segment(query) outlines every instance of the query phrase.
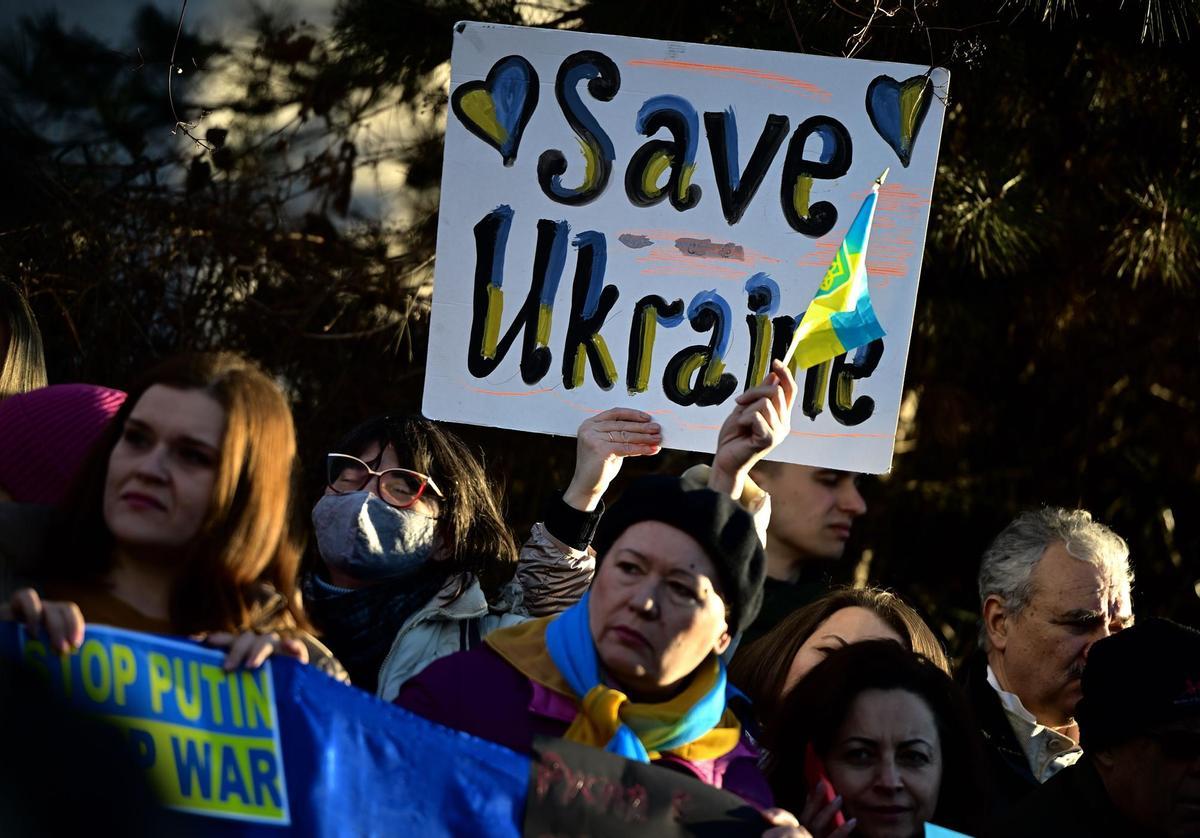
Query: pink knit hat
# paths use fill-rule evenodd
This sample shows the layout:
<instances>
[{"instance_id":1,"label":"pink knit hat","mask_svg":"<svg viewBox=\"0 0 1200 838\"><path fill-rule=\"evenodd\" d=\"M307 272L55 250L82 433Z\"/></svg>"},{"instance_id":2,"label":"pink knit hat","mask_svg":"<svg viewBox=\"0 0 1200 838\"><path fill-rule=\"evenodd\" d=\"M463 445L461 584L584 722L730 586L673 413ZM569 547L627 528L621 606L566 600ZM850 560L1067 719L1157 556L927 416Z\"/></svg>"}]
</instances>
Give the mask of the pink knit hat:
<instances>
[{"instance_id":1,"label":"pink knit hat","mask_svg":"<svg viewBox=\"0 0 1200 838\"><path fill-rule=\"evenodd\" d=\"M124 391L86 384L65 384L44 387L0 401L0 486L17 502L55 504L62 500L90 450L127 397Z\"/></svg>"}]
</instances>

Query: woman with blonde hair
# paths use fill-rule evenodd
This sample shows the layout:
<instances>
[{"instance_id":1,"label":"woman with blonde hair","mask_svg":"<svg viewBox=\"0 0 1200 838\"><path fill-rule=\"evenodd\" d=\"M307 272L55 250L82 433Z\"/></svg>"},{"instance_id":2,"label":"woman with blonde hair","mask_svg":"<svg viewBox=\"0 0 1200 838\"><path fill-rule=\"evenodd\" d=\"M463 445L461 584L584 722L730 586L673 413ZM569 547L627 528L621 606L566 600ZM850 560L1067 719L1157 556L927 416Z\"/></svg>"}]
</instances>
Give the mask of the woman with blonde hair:
<instances>
[{"instance_id":1,"label":"woman with blonde hair","mask_svg":"<svg viewBox=\"0 0 1200 838\"><path fill-rule=\"evenodd\" d=\"M157 366L134 388L92 454L47 538L32 586L17 591L0 613L46 631L53 649L63 653L81 644L86 620L146 632L207 636L212 644L230 647L226 666L257 666L274 651L305 660L314 657L330 672L338 668L326 650L304 632L309 626L300 606L296 580L302 543L294 527L291 508L296 460L296 444L291 411L280 388L253 363L228 352L177 357Z\"/></svg>"},{"instance_id":2,"label":"woman with blonde hair","mask_svg":"<svg viewBox=\"0 0 1200 838\"><path fill-rule=\"evenodd\" d=\"M41 334L34 316L26 300L17 288L0 277L0 400L46 386L47 382Z\"/></svg>"}]
</instances>

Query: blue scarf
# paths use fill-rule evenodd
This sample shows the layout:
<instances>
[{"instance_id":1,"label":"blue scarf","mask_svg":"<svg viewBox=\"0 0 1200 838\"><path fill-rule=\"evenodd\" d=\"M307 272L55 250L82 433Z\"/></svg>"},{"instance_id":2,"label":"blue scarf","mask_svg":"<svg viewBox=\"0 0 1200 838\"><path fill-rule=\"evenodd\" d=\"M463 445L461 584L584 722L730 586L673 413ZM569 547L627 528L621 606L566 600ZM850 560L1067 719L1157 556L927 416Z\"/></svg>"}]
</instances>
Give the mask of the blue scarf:
<instances>
[{"instance_id":1,"label":"blue scarf","mask_svg":"<svg viewBox=\"0 0 1200 838\"><path fill-rule=\"evenodd\" d=\"M741 734L736 719L726 719L726 696L732 688L727 681L724 662L714 654L693 673L693 683L679 695L661 704L642 704L631 702L623 692L603 684L599 659L589 625L587 594L575 605L548 623L545 629L546 648L556 668L581 702L581 715L588 716L594 730L615 730L604 749L629 759L645 763L650 761L650 752L678 751L685 746L697 757L714 757L732 750Z\"/></svg>"}]
</instances>

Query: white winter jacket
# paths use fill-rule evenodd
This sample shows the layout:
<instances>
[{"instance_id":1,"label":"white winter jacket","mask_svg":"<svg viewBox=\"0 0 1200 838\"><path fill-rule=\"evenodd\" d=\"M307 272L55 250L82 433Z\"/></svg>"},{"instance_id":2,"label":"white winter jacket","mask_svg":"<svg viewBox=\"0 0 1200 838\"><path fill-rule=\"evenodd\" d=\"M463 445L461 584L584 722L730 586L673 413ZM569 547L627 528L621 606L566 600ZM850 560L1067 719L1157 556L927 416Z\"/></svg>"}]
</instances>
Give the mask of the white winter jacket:
<instances>
[{"instance_id":1,"label":"white winter jacket","mask_svg":"<svg viewBox=\"0 0 1200 838\"><path fill-rule=\"evenodd\" d=\"M495 602L489 604L475 574L467 572L453 576L439 592L401 626L380 669L376 695L387 701L393 700L404 683L437 659L478 645L482 638L495 629L518 624L532 618L558 613L576 603L588 589L595 570L595 560L593 552L575 550L558 541L540 523L534 525L530 538L522 547L514 578L500 592Z\"/></svg>"}]
</instances>

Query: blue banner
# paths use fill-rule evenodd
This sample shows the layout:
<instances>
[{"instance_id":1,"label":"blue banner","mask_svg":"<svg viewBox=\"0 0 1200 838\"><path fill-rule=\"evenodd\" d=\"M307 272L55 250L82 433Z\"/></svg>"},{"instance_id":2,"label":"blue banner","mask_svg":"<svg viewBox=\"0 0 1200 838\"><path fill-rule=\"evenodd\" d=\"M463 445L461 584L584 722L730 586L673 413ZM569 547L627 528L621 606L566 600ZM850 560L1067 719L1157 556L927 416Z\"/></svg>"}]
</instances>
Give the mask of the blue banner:
<instances>
[{"instance_id":1,"label":"blue banner","mask_svg":"<svg viewBox=\"0 0 1200 838\"><path fill-rule=\"evenodd\" d=\"M105 719L121 730L159 799L177 816L206 835L521 835L531 760L494 744L435 725L290 659L274 658L258 670L223 671L223 653L188 641L89 625L82 647L71 655L59 656L14 623L0 623L0 654L22 659L45 679L68 707Z\"/></svg>"}]
</instances>

